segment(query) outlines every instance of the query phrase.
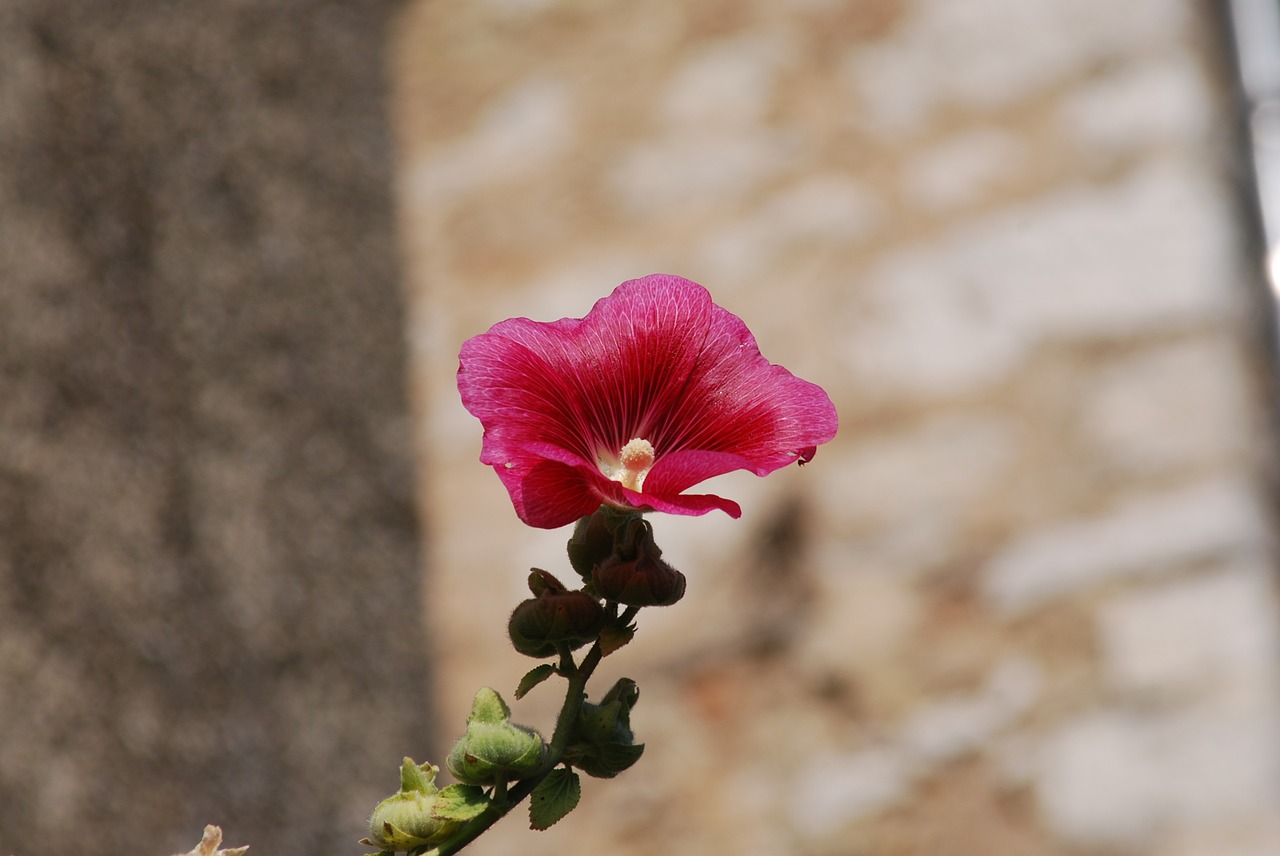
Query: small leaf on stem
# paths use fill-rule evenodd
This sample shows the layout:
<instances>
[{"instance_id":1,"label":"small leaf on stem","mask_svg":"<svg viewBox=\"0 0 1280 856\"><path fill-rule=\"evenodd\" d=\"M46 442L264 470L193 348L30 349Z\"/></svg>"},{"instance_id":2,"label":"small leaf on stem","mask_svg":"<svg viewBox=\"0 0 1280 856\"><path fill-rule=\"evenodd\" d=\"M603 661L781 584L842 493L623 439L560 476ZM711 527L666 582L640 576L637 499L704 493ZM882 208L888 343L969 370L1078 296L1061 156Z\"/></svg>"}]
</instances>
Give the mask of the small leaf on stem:
<instances>
[{"instance_id":1,"label":"small leaf on stem","mask_svg":"<svg viewBox=\"0 0 1280 856\"><path fill-rule=\"evenodd\" d=\"M489 806L490 802L480 787L466 785L454 784L446 787L437 794L432 810L432 816L442 819L457 821L467 821L479 815Z\"/></svg>"},{"instance_id":2,"label":"small leaf on stem","mask_svg":"<svg viewBox=\"0 0 1280 856\"><path fill-rule=\"evenodd\" d=\"M602 655L606 656L616 651L627 644L632 640L636 629L635 625L609 624L600 631L599 640Z\"/></svg>"},{"instance_id":3,"label":"small leaf on stem","mask_svg":"<svg viewBox=\"0 0 1280 856\"><path fill-rule=\"evenodd\" d=\"M551 771L537 786L531 794L530 813L530 829L544 830L553 825L575 808L579 801L581 792L580 779L572 769L562 767Z\"/></svg>"},{"instance_id":4,"label":"small leaf on stem","mask_svg":"<svg viewBox=\"0 0 1280 856\"><path fill-rule=\"evenodd\" d=\"M515 698L518 700L522 698L533 688L557 672L555 666L549 663L545 663L533 668L523 676L515 692Z\"/></svg>"}]
</instances>

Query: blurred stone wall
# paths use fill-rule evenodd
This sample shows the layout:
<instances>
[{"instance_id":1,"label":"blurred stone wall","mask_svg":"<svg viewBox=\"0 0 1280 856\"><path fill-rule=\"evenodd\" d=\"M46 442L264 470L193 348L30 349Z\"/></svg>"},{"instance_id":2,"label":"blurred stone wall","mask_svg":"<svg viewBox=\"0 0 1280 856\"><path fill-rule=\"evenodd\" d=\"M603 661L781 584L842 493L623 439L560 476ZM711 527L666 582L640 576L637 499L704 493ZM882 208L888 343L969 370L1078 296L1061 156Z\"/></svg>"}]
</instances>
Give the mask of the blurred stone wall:
<instances>
[{"instance_id":1,"label":"blurred stone wall","mask_svg":"<svg viewBox=\"0 0 1280 856\"><path fill-rule=\"evenodd\" d=\"M0 853L166 854L190 850L207 822L222 825L228 845L251 844L253 854L353 853L375 800L396 787L399 758L430 746L401 304L390 183L392 159L385 109L384 31L390 4L313 0L206 2L11 0L0 5Z\"/></svg>"},{"instance_id":2,"label":"blurred stone wall","mask_svg":"<svg viewBox=\"0 0 1280 856\"><path fill-rule=\"evenodd\" d=\"M1224 58L1203 7L1180 0L808 0L580 3L551 0L419 0L399 20L395 50L401 200L413 304L411 321L432 560L433 635L440 651L442 732L460 731L472 692L486 682L510 692L527 664L508 649L502 627L530 565L559 569L564 533L523 530L497 478L476 461L481 428L459 405L453 381L459 344L501 318L579 316L620 281L656 271L697 279L755 330L765 356L828 388L842 415L841 435L806 468L718 482L745 507L745 518L655 519L668 558L689 575L689 595L675 609L642 613L638 641L604 662L598 685L625 673L643 688L633 724L649 748L640 764L612 783L588 782L580 809L547 834L533 834L516 818L474 847L478 854L1019 854L1265 855L1280 852L1280 666L1268 478L1275 445L1265 415L1252 277L1227 171L1231 118L1223 84ZM517 706L517 718L549 728L556 692L539 689Z\"/></svg>"}]
</instances>

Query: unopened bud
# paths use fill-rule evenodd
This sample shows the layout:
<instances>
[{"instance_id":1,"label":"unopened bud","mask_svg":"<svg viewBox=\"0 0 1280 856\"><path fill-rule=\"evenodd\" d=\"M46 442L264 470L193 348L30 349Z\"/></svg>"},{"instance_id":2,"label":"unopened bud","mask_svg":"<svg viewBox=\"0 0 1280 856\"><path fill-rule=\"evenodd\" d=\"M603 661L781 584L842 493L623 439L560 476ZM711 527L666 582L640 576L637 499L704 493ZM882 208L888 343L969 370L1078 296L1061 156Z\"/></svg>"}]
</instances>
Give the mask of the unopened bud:
<instances>
[{"instance_id":1,"label":"unopened bud","mask_svg":"<svg viewBox=\"0 0 1280 856\"><path fill-rule=\"evenodd\" d=\"M531 657L542 658L556 654L561 644L568 645L572 651L596 639L605 619L605 612L597 599L581 591L568 591L552 575L534 568L530 576L530 588L537 596L519 604L513 612L509 621L509 635L516 650Z\"/></svg>"},{"instance_id":2,"label":"unopened bud","mask_svg":"<svg viewBox=\"0 0 1280 856\"><path fill-rule=\"evenodd\" d=\"M667 606L678 602L685 594L686 582L684 575L661 559L661 551L654 542L650 524L641 518L628 522L617 547L605 561L594 568L591 578L594 591L603 598L630 606Z\"/></svg>"},{"instance_id":3,"label":"unopened bud","mask_svg":"<svg viewBox=\"0 0 1280 856\"><path fill-rule=\"evenodd\" d=\"M583 702L565 756L573 765L589 775L600 778L612 778L633 765L644 752L644 744L636 744L630 725L630 711L638 700L639 690L634 681L622 677L597 704Z\"/></svg>"},{"instance_id":4,"label":"unopened bud","mask_svg":"<svg viewBox=\"0 0 1280 856\"><path fill-rule=\"evenodd\" d=\"M607 506L602 506L596 512L579 520L567 545L567 550L570 562L576 572L586 581L590 580L593 568L607 559L614 550L614 529L618 521L618 513Z\"/></svg>"},{"instance_id":5,"label":"unopened bud","mask_svg":"<svg viewBox=\"0 0 1280 856\"><path fill-rule=\"evenodd\" d=\"M439 769L429 764L417 765L407 756L401 764L401 791L377 804L370 819L369 836L364 843L394 852L420 848L441 842L452 836L461 826L461 822L435 817L433 812L439 791L433 783Z\"/></svg>"},{"instance_id":6,"label":"unopened bud","mask_svg":"<svg viewBox=\"0 0 1280 856\"><path fill-rule=\"evenodd\" d=\"M466 733L456 743L447 761L448 768L460 782L473 785L488 785L500 778L506 781L514 781L532 775L542 765L546 749L541 737L535 730L511 722L509 708L496 691L486 687L481 689L474 698L472 710L467 719Z\"/></svg>"}]
</instances>

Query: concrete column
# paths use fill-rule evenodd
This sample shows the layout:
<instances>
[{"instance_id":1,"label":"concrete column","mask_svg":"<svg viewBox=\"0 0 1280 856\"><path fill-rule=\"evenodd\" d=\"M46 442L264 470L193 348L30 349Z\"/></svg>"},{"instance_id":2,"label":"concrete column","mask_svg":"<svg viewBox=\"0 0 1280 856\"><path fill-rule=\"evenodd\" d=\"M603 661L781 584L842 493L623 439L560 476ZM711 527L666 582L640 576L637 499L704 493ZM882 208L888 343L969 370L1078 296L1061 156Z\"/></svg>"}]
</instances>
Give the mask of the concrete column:
<instances>
[{"instance_id":1,"label":"concrete column","mask_svg":"<svg viewBox=\"0 0 1280 856\"><path fill-rule=\"evenodd\" d=\"M390 4L315 0L206 2L15 0L0 10L0 853L170 853L191 848L205 823L222 824L229 845L248 843L259 853L354 852L373 801L395 788L399 758L424 754L429 728L398 275L388 185L392 159L384 117L383 35Z\"/></svg>"}]
</instances>

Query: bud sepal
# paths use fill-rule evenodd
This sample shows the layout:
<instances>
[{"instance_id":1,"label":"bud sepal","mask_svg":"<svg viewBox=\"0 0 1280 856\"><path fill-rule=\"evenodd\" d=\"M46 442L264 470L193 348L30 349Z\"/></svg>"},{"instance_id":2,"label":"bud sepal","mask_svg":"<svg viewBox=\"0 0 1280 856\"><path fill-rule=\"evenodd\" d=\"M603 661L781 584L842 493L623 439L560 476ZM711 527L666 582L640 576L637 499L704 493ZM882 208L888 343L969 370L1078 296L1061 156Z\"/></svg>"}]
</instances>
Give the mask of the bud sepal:
<instances>
[{"instance_id":1,"label":"bud sepal","mask_svg":"<svg viewBox=\"0 0 1280 856\"><path fill-rule=\"evenodd\" d=\"M629 715L639 696L638 686L631 679L623 678L618 680L597 705L583 701L571 738L564 755L565 761L589 775L598 778L612 778L632 766L641 756L645 745L635 743L630 724Z\"/></svg>"}]
</instances>

